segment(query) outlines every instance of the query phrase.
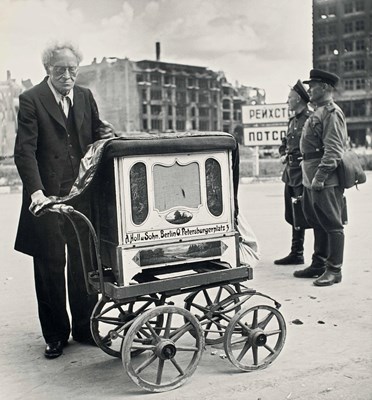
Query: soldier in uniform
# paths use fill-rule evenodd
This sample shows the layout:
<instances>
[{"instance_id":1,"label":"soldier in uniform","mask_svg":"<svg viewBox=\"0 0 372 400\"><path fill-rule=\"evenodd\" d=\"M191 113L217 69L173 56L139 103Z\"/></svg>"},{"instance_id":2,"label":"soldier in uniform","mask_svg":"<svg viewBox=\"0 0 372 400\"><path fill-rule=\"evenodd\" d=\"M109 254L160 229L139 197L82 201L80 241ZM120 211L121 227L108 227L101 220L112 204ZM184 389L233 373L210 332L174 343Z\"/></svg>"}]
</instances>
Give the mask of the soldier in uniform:
<instances>
[{"instance_id":1,"label":"soldier in uniform","mask_svg":"<svg viewBox=\"0 0 372 400\"><path fill-rule=\"evenodd\" d=\"M336 170L347 145L347 134L345 117L341 109L333 100L333 90L339 80L337 75L318 69L313 69L310 73L310 80L303 82L309 84L310 101L317 107L314 112L306 121L300 141L300 149L302 153L303 160L301 164L302 168L304 189L303 198L303 208L304 214L309 224L314 230L314 247L313 262L309 267L294 272L294 276L300 278L317 278L313 284L317 286L328 286L341 282L341 267L343 262L344 242L344 233L342 220L343 194L344 189L340 186Z\"/></svg>"},{"instance_id":2,"label":"soldier in uniform","mask_svg":"<svg viewBox=\"0 0 372 400\"><path fill-rule=\"evenodd\" d=\"M308 103L310 99L306 89L299 79L288 94L288 104L289 110L294 112L294 116L290 117L287 134L282 140L282 143L279 149L281 160L285 166L282 176L282 180L285 184L284 192L285 206L285 219L292 227L292 235L291 250L288 256L274 261L274 264L282 265L304 264L303 252L304 248L304 239L305 229L301 228L297 230L294 228L292 206L292 197L296 197L301 196L303 191L302 178L302 173L300 163L302 157L299 146L300 139L303 127L311 112L308 107Z\"/></svg>"}]
</instances>

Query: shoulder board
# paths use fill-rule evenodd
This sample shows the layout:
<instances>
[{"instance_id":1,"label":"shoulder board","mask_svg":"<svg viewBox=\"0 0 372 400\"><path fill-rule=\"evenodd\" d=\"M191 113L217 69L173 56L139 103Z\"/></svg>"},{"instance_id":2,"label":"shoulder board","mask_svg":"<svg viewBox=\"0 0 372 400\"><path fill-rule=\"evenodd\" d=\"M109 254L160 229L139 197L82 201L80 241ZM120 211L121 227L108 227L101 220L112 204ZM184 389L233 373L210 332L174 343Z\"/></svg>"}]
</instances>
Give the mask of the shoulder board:
<instances>
[{"instance_id":1,"label":"shoulder board","mask_svg":"<svg viewBox=\"0 0 372 400\"><path fill-rule=\"evenodd\" d=\"M329 105L328 103L325 107L327 111L331 112L335 111L336 108L334 103L330 103Z\"/></svg>"}]
</instances>

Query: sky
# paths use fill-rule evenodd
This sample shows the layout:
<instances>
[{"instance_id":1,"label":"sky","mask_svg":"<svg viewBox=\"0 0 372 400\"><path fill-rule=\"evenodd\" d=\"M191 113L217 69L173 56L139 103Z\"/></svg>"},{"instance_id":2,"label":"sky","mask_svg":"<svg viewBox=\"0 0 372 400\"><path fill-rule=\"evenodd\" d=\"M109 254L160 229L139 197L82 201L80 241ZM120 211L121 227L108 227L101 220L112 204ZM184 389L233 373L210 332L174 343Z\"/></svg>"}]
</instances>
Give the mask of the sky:
<instances>
[{"instance_id":1,"label":"sky","mask_svg":"<svg viewBox=\"0 0 372 400\"><path fill-rule=\"evenodd\" d=\"M41 60L41 54L48 42L56 40L71 40L78 45L84 56L81 65L90 64L95 56L99 63L103 57L128 58L132 60L155 59L155 42L161 42L161 61L202 66L215 71L223 71L229 83L265 88L267 103L281 103L286 101L289 87L294 85L298 79L306 79L312 66L312 0L0 0L0 81L6 80L6 70L11 71L12 76L19 84L22 79L31 79L34 84L40 82L45 75Z\"/></svg>"}]
</instances>

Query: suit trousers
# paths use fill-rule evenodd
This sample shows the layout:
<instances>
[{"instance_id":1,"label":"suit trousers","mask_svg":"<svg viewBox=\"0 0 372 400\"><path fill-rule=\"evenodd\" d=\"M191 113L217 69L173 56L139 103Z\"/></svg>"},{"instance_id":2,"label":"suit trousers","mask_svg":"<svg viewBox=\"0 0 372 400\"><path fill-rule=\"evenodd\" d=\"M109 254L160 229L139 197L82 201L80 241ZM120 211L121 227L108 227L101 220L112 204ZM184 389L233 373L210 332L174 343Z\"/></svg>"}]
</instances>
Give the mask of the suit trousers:
<instances>
[{"instance_id":1,"label":"suit trousers","mask_svg":"<svg viewBox=\"0 0 372 400\"><path fill-rule=\"evenodd\" d=\"M34 274L39 316L43 335L46 342L65 341L69 338L72 324L72 337L77 340L83 340L90 337L90 317L97 300L97 295L89 295L86 289L80 251L77 238L72 225L69 220L61 215L53 213L47 213L39 218L37 228L44 239L43 254L34 257ZM91 268L88 228L80 221L76 220L83 245L84 256L88 263L88 267ZM78 210L89 216L89 200L80 198L78 204L71 204ZM69 305L71 316L71 326L66 306L66 286L65 275L66 257L67 259L67 281ZM67 194L62 191L61 195ZM67 258L66 255L66 244L67 246Z\"/></svg>"},{"instance_id":2,"label":"suit trousers","mask_svg":"<svg viewBox=\"0 0 372 400\"><path fill-rule=\"evenodd\" d=\"M319 266L326 266L328 269L336 271L340 269L343 263L344 243L344 229L342 221L343 195L343 189L337 186L333 187L326 187L320 191L316 191L309 188L304 188L303 199L303 212L309 224L314 230L314 249L313 262Z\"/></svg>"}]
</instances>

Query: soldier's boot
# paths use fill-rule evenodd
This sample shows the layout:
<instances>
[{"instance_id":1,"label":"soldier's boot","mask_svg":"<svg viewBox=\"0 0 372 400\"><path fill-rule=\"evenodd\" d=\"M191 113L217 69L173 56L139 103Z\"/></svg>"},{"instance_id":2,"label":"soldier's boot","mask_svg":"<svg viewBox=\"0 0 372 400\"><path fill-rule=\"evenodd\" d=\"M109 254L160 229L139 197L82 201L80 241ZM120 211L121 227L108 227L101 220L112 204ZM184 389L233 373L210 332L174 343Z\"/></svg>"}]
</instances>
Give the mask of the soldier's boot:
<instances>
[{"instance_id":1,"label":"soldier's boot","mask_svg":"<svg viewBox=\"0 0 372 400\"><path fill-rule=\"evenodd\" d=\"M315 286L330 286L334 284L342 282L342 276L341 269L343 260L344 240L344 236L343 232L335 232L328 235L329 245L329 255L326 262L326 269L324 273L317 279L313 282Z\"/></svg>"},{"instance_id":2,"label":"soldier's boot","mask_svg":"<svg viewBox=\"0 0 372 400\"><path fill-rule=\"evenodd\" d=\"M328 237L327 233L321 230L314 229L314 252L312 257L312 261L311 265L304 269L295 271L293 275L298 278L314 278L319 277L325 272L326 268L326 259L328 252Z\"/></svg>"},{"instance_id":3,"label":"soldier's boot","mask_svg":"<svg viewBox=\"0 0 372 400\"><path fill-rule=\"evenodd\" d=\"M326 270L324 263L318 263L313 260L312 264L306 268L301 270L294 271L293 276L299 278L314 278L322 276Z\"/></svg>"},{"instance_id":4,"label":"soldier's boot","mask_svg":"<svg viewBox=\"0 0 372 400\"><path fill-rule=\"evenodd\" d=\"M296 230L292 227L292 240L291 251L288 256L274 261L274 264L279 265L293 265L304 264L304 259L303 255L304 247L304 237L305 231L304 229Z\"/></svg>"},{"instance_id":5,"label":"soldier's boot","mask_svg":"<svg viewBox=\"0 0 372 400\"><path fill-rule=\"evenodd\" d=\"M326 269L324 273L312 283L316 286L330 286L336 283L340 283L342 281L341 266L339 267L341 268L334 268L333 266L331 270L328 266Z\"/></svg>"}]
</instances>

